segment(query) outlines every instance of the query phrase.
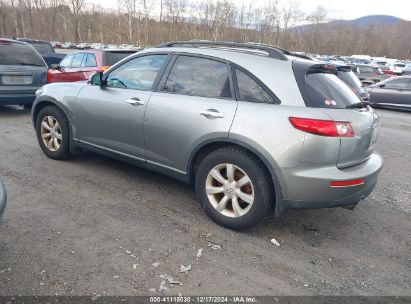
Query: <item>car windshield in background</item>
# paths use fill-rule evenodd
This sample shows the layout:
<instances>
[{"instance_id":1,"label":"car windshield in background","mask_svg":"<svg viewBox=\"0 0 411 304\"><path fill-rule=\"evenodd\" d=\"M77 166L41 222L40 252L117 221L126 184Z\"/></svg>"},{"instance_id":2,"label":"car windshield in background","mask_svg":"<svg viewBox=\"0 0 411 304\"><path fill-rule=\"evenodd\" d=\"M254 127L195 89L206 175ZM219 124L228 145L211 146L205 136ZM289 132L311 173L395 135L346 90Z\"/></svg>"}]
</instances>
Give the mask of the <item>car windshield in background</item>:
<instances>
[{"instance_id":1,"label":"car windshield in background","mask_svg":"<svg viewBox=\"0 0 411 304\"><path fill-rule=\"evenodd\" d=\"M107 51L109 52L106 52L106 65L110 66L113 65L119 61L130 55L135 53L135 51L114 52Z\"/></svg>"},{"instance_id":2,"label":"car windshield in background","mask_svg":"<svg viewBox=\"0 0 411 304\"><path fill-rule=\"evenodd\" d=\"M331 108L338 109L345 108L350 105L361 101L359 97L342 81L334 74L326 73L312 73L307 75L306 79L306 83L309 101L311 107L324 108Z\"/></svg>"},{"instance_id":3,"label":"car windshield in background","mask_svg":"<svg viewBox=\"0 0 411 304\"><path fill-rule=\"evenodd\" d=\"M351 71L339 71L338 73L338 77L346 83L352 88L356 90L360 89L362 86L361 82L357 76Z\"/></svg>"},{"instance_id":4,"label":"car windshield in background","mask_svg":"<svg viewBox=\"0 0 411 304\"><path fill-rule=\"evenodd\" d=\"M29 65L33 66L46 67L46 65L44 61L41 57L33 48L26 44L19 43L1 42L0 40L0 65Z\"/></svg>"},{"instance_id":5,"label":"car windshield in background","mask_svg":"<svg viewBox=\"0 0 411 304\"><path fill-rule=\"evenodd\" d=\"M405 67L405 64L394 64L395 67L400 67L401 68Z\"/></svg>"},{"instance_id":6,"label":"car windshield in background","mask_svg":"<svg viewBox=\"0 0 411 304\"><path fill-rule=\"evenodd\" d=\"M40 54L54 52L54 50L50 44L42 42L31 41L27 43L33 46Z\"/></svg>"}]
</instances>

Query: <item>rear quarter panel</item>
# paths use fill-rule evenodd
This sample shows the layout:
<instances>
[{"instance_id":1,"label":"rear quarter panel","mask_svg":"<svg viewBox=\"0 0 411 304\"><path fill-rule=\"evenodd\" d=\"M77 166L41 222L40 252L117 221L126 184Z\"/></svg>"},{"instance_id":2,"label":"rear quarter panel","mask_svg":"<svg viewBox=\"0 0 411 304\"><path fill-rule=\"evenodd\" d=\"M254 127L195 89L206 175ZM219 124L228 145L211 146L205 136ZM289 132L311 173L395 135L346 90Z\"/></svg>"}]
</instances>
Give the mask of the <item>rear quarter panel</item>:
<instances>
[{"instance_id":1,"label":"rear quarter panel","mask_svg":"<svg viewBox=\"0 0 411 304\"><path fill-rule=\"evenodd\" d=\"M277 177L281 187L282 197L286 199L289 195L288 172L294 172L300 165L302 161L309 161L313 162L317 159L322 162L326 162L322 155L333 158L328 160L335 165L338 155L339 143L339 139L332 141L326 141L321 147L321 137L316 136L311 140L311 135L298 130L293 127L289 121L289 117L300 117L322 119L328 119L328 116L314 108L299 107L256 103L239 101L236 115L229 134L229 138L248 144L258 151L269 163ZM308 135L308 140L307 147L304 147L304 143Z\"/></svg>"}]
</instances>

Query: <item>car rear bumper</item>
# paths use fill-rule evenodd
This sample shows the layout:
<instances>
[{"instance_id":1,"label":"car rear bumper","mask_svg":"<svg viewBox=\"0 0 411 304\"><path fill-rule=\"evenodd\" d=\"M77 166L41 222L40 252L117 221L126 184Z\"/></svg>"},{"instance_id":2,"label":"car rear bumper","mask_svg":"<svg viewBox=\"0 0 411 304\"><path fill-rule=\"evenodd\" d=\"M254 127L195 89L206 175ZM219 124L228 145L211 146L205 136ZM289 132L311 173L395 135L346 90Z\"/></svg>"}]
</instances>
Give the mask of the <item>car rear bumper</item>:
<instances>
[{"instance_id":1,"label":"car rear bumper","mask_svg":"<svg viewBox=\"0 0 411 304\"><path fill-rule=\"evenodd\" d=\"M2 182L0 180L0 224L1 224L3 217L4 211L6 206L7 200L6 192L4 186Z\"/></svg>"},{"instance_id":2,"label":"car rear bumper","mask_svg":"<svg viewBox=\"0 0 411 304\"><path fill-rule=\"evenodd\" d=\"M16 94L4 95L0 95L0 105L21 105L33 103L36 97L36 96L34 92L29 94Z\"/></svg>"},{"instance_id":3,"label":"car rear bumper","mask_svg":"<svg viewBox=\"0 0 411 304\"><path fill-rule=\"evenodd\" d=\"M285 208L326 208L356 204L361 200L367 197L373 190L377 182L378 175L383 165L383 160L381 156L377 154L372 154L368 160L358 165L343 169L340 169L335 166L297 171L287 177L286 181L288 185L289 193L289 197L285 201ZM365 183L353 186L333 187L329 184L333 181L339 182L357 180L362 178Z\"/></svg>"}]
</instances>

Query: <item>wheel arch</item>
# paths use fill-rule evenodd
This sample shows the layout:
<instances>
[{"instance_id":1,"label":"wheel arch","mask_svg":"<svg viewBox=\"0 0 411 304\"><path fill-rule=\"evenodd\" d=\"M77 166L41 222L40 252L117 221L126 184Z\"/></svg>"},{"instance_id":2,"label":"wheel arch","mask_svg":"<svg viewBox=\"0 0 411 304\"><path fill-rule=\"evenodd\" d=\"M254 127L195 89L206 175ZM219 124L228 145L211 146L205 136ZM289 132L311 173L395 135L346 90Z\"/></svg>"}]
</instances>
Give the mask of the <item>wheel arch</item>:
<instances>
[{"instance_id":1,"label":"wheel arch","mask_svg":"<svg viewBox=\"0 0 411 304\"><path fill-rule=\"evenodd\" d=\"M270 164L268 160L256 149L250 145L241 141L235 139L225 138L217 138L219 139L208 140L197 146L195 150L191 154L189 160L187 173L190 184L193 184L195 179L195 173L202 159L209 153L218 149L226 147L232 147L240 149L250 154L263 164L263 165L270 177L271 184L274 190L275 203L275 211L276 215L280 215L283 210L281 186L278 176L274 168Z\"/></svg>"},{"instance_id":2,"label":"wheel arch","mask_svg":"<svg viewBox=\"0 0 411 304\"><path fill-rule=\"evenodd\" d=\"M32 109L32 120L34 129L36 129L36 122L39 114L41 110L48 106L53 106L59 109L63 114L67 120L69 125L68 128L70 133L69 136L70 140L69 141L69 146L70 152L74 154L77 153L73 140L73 132L72 125L70 117L67 112L67 110L58 103L54 98L50 97L38 101L36 100L34 105Z\"/></svg>"}]
</instances>

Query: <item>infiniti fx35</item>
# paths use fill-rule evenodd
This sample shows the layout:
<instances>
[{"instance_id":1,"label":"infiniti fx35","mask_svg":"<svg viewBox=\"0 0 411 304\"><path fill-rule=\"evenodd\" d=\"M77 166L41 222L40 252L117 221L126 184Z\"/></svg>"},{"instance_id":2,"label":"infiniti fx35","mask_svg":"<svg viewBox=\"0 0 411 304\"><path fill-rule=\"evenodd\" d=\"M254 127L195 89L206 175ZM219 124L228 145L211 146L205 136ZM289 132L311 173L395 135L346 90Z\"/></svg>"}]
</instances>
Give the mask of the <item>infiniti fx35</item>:
<instances>
[{"instance_id":1,"label":"infiniti fx35","mask_svg":"<svg viewBox=\"0 0 411 304\"><path fill-rule=\"evenodd\" d=\"M237 231L252 228L263 219L272 205L277 217L287 208L314 208L344 206L351 209L372 191L383 163L382 158L374 152L380 122L377 114L337 77L337 72L333 66L291 56L286 50L259 44L197 41L166 43L127 57L106 71L93 74L88 82L48 84L38 91L32 111L32 118L40 147L48 157L59 160L82 150L90 150L133 163L193 184L200 204L210 218L221 225Z\"/></svg>"}]
</instances>

